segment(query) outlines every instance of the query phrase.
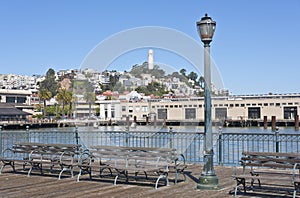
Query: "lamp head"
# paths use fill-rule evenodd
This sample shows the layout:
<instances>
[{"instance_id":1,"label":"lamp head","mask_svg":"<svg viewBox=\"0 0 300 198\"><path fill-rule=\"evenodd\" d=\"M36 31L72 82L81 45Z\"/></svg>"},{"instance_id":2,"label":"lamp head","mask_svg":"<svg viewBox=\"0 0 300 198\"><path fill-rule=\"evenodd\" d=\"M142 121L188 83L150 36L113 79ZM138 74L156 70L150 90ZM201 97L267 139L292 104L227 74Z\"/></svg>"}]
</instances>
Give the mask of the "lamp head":
<instances>
[{"instance_id":1,"label":"lamp head","mask_svg":"<svg viewBox=\"0 0 300 198\"><path fill-rule=\"evenodd\" d=\"M201 20L197 22L196 21L197 27L197 29L202 42L205 44L209 44L212 40L215 30L216 26L216 22L212 20L213 19L206 14L205 15L205 16L201 18Z\"/></svg>"}]
</instances>

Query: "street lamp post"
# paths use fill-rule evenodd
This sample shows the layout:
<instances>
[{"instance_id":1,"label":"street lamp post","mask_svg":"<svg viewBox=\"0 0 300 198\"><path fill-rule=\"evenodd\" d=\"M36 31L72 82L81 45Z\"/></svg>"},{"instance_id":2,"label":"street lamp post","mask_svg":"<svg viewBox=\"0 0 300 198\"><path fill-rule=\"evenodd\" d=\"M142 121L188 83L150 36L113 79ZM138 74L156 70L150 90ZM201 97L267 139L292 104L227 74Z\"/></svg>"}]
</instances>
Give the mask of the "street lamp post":
<instances>
[{"instance_id":1,"label":"street lamp post","mask_svg":"<svg viewBox=\"0 0 300 198\"><path fill-rule=\"evenodd\" d=\"M205 117L204 140L204 165L203 170L199 179L199 183L197 186L198 189L209 189L213 190L218 188L218 178L215 173L213 165L213 158L214 154L213 147L212 124L211 109L211 80L210 57L210 43L212 40L216 26L216 22L211 19L206 13L205 16L201 18L201 20L196 23L198 32L200 36L201 40L204 44L204 76L205 84L204 93Z\"/></svg>"}]
</instances>

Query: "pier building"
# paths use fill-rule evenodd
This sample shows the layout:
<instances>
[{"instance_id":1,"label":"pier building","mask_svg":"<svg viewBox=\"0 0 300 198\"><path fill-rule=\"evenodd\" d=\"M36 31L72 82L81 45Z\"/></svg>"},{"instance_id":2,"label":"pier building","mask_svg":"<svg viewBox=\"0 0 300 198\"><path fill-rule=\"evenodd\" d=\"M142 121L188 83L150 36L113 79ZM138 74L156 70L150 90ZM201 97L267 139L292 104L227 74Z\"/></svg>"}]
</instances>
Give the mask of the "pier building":
<instances>
[{"instance_id":1,"label":"pier building","mask_svg":"<svg viewBox=\"0 0 300 198\"><path fill-rule=\"evenodd\" d=\"M153 122L154 118L158 121L179 122L204 122L204 97L190 97L188 98L151 99L134 101L123 101L117 100L107 101L99 101L97 102L100 108L100 117L105 119L110 118L123 121L129 116L130 121L134 119L138 122L145 122L146 119ZM300 101L300 94L264 94L260 95L247 95L225 96L212 97L212 118L214 122L235 121L262 121L266 115L269 121L273 115L279 121L292 122L299 113ZM109 105L114 107L114 116L110 116L113 114L105 113L109 109Z\"/></svg>"}]
</instances>

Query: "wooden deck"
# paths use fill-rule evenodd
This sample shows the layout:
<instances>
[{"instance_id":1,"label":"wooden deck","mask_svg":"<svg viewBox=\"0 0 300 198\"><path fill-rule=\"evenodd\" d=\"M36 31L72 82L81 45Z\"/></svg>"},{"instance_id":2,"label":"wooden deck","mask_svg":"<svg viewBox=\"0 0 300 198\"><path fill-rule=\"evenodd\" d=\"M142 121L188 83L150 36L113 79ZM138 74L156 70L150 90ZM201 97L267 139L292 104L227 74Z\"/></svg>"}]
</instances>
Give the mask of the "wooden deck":
<instances>
[{"instance_id":1,"label":"wooden deck","mask_svg":"<svg viewBox=\"0 0 300 198\"><path fill-rule=\"evenodd\" d=\"M113 185L113 179L108 177L89 180L87 175L82 177L80 183L76 182L76 175L73 179L66 175L61 181L57 179L57 175L47 175L42 176L37 173L33 173L31 177L27 177L27 173L21 171L15 174L11 172L7 167L0 176L0 197L37 197L41 198L46 197L141 197L145 198L152 197L158 198L165 197L179 198L186 197L203 197L207 198L234 197L228 193L235 187L235 182L231 176L234 171L234 167L216 166L215 168L219 181L220 189L211 191L200 190L196 190L198 179L202 169L202 165L189 165L186 170L187 174L187 182L179 182L176 186L172 181L169 186L160 186L156 191L154 188L154 182L142 183L133 181L128 184L126 183L120 183L116 186ZM248 195L238 196L239 197L278 197L278 195L270 196L249 193ZM280 197L291 197L291 194L284 194Z\"/></svg>"}]
</instances>

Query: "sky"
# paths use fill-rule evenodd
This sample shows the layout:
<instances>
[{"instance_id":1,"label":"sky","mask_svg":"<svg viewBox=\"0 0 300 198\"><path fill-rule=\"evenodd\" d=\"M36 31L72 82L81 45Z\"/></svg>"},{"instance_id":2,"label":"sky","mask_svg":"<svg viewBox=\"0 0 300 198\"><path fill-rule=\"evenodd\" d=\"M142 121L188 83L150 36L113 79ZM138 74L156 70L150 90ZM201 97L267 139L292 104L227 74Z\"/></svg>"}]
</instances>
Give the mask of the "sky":
<instances>
[{"instance_id":1,"label":"sky","mask_svg":"<svg viewBox=\"0 0 300 198\"><path fill-rule=\"evenodd\" d=\"M202 45L196 29L196 22L207 13L217 22L216 30L211 46L211 56L222 77L224 85L233 95L244 94L290 93L300 93L300 79L299 75L300 59L300 0L226 0L191 0L187 1L177 0L154 0L150 1L132 0L89 0L85 1L73 0L0 0L0 74L18 74L22 75L45 74L50 67L57 71L63 69L80 69L82 62L86 57L97 45L113 35L129 29L146 26L164 27L176 30L197 41ZM147 49L138 49L131 52L125 53L109 65L111 69L129 70L133 64L140 64L147 60ZM190 68L189 62L167 51L159 49L154 49L155 62L172 65L173 69L178 71L183 68Z\"/></svg>"}]
</instances>

